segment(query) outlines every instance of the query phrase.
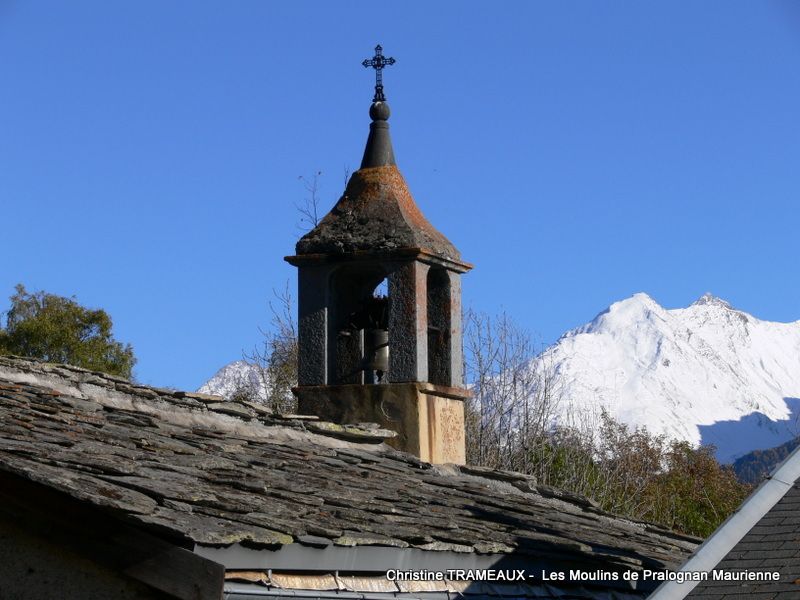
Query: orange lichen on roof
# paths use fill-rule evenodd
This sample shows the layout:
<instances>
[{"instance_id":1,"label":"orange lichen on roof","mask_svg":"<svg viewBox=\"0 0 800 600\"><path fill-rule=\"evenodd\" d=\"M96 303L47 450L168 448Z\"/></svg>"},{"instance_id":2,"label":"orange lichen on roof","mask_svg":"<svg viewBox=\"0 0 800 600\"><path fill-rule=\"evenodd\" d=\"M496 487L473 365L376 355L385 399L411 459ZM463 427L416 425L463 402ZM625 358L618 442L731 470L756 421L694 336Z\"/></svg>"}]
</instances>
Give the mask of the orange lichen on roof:
<instances>
[{"instance_id":1,"label":"orange lichen on roof","mask_svg":"<svg viewBox=\"0 0 800 600\"><path fill-rule=\"evenodd\" d=\"M395 165L359 169L352 175L343 195L332 209L313 230L301 238L297 245L297 254L345 253L368 249L373 250L388 250L418 248L451 260L460 260L460 254L450 241L427 220L415 202L402 175Z\"/></svg>"}]
</instances>

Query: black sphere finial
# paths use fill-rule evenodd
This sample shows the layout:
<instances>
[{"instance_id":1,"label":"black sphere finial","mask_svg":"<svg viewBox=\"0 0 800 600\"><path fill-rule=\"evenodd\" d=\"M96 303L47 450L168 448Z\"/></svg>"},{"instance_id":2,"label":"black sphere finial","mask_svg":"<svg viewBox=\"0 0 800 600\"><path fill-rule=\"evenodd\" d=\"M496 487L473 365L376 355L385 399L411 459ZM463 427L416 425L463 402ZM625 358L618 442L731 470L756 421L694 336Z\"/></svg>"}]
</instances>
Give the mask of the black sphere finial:
<instances>
[{"instance_id":1,"label":"black sphere finial","mask_svg":"<svg viewBox=\"0 0 800 600\"><path fill-rule=\"evenodd\" d=\"M375 69L376 73L375 93L373 99L373 103L386 103L386 98L383 91L382 76L382 70L387 66L391 66L397 61L392 57L383 57L381 44L375 46L375 55L370 59L365 59L361 64L366 68L371 67ZM387 109L387 114L386 118L388 118L388 106ZM369 113L372 115L372 108Z\"/></svg>"},{"instance_id":2,"label":"black sphere finial","mask_svg":"<svg viewBox=\"0 0 800 600\"><path fill-rule=\"evenodd\" d=\"M390 115L390 109L388 103L384 101L376 101L371 104L369 111L370 118L374 121L387 121Z\"/></svg>"}]
</instances>

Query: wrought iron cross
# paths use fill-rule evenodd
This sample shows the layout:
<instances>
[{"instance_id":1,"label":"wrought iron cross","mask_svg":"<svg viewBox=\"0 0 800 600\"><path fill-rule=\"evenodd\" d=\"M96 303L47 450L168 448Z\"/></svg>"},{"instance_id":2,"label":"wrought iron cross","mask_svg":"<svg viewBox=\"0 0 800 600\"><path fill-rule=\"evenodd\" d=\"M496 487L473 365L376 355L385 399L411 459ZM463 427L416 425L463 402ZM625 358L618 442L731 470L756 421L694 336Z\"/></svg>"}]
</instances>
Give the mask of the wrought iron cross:
<instances>
[{"instance_id":1,"label":"wrought iron cross","mask_svg":"<svg viewBox=\"0 0 800 600\"><path fill-rule=\"evenodd\" d=\"M375 56L371 59L366 59L361 63L365 67L373 67L376 72L375 94L372 102L385 102L386 100L383 90L382 77L382 69L393 64L397 61L392 57L387 58L382 55L382 46L378 45L375 48Z\"/></svg>"}]
</instances>

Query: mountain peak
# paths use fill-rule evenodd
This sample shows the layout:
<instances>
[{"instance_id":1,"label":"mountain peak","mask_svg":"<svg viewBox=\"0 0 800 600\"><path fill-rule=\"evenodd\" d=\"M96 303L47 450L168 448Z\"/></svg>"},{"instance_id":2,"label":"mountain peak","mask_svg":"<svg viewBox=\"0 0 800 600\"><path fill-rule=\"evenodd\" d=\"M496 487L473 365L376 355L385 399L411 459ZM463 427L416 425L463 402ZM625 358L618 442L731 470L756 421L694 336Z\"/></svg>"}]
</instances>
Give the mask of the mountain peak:
<instances>
[{"instance_id":1,"label":"mountain peak","mask_svg":"<svg viewBox=\"0 0 800 600\"><path fill-rule=\"evenodd\" d=\"M660 313L665 310L657 301L646 293L642 292L637 292L631 296L622 300L613 303L604 313L614 313L618 315L626 314L627 315L637 315L646 316L651 313Z\"/></svg>"},{"instance_id":2,"label":"mountain peak","mask_svg":"<svg viewBox=\"0 0 800 600\"><path fill-rule=\"evenodd\" d=\"M219 369L215 375L200 387L197 391L201 393L219 395L229 399L239 392L245 391L255 398L266 399L269 395L268 384L264 369L258 365L241 359L230 363Z\"/></svg>"},{"instance_id":3,"label":"mountain peak","mask_svg":"<svg viewBox=\"0 0 800 600\"><path fill-rule=\"evenodd\" d=\"M730 303L708 292L705 293L690 306L706 306L704 305L718 306L724 308L734 310Z\"/></svg>"},{"instance_id":4,"label":"mountain peak","mask_svg":"<svg viewBox=\"0 0 800 600\"><path fill-rule=\"evenodd\" d=\"M654 316L658 319L664 319L667 312L655 299L643 292L638 292L625 299L615 302L599 314L590 322L566 333L561 337L610 330L615 330L626 327L633 326L637 323L643 323L652 321Z\"/></svg>"},{"instance_id":5,"label":"mountain peak","mask_svg":"<svg viewBox=\"0 0 800 600\"><path fill-rule=\"evenodd\" d=\"M776 446L795 436L796 419L800 410L800 382L800 372L796 365L800 350L800 323L777 323L760 321L711 294L704 294L688 308L665 309L646 294L636 294L612 305L592 321L565 334L547 352L547 359L559 377L560 392L566 401L559 411L564 419L574 418L568 410L598 411L602 406L614 417L633 427L646 426L649 431L698 444L715 444L720 460L728 461L755 448Z\"/></svg>"},{"instance_id":6,"label":"mountain peak","mask_svg":"<svg viewBox=\"0 0 800 600\"><path fill-rule=\"evenodd\" d=\"M649 306L656 306L660 307L660 304L653 298L645 292L637 292L628 298L620 302L636 303L643 304Z\"/></svg>"}]
</instances>

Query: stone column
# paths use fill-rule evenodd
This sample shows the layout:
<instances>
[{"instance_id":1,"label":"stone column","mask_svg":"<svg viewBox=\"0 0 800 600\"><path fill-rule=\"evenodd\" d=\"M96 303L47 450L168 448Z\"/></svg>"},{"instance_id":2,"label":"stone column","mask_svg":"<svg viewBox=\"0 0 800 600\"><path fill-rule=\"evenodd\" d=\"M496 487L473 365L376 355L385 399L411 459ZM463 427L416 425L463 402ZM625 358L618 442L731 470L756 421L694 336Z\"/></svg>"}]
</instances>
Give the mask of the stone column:
<instances>
[{"instance_id":1,"label":"stone column","mask_svg":"<svg viewBox=\"0 0 800 600\"><path fill-rule=\"evenodd\" d=\"M311 266L299 267L298 276L298 381L299 385L328 385L327 368L327 305L328 271L325 267Z\"/></svg>"},{"instance_id":2,"label":"stone column","mask_svg":"<svg viewBox=\"0 0 800 600\"><path fill-rule=\"evenodd\" d=\"M450 387L464 387L463 361L463 341L462 318L461 291L461 277L459 273L448 271L450 282L450 345Z\"/></svg>"},{"instance_id":3,"label":"stone column","mask_svg":"<svg viewBox=\"0 0 800 600\"><path fill-rule=\"evenodd\" d=\"M424 382L428 379L426 282L428 266L418 261L399 264L389 275L389 370L388 379L389 383L410 382Z\"/></svg>"}]
</instances>

